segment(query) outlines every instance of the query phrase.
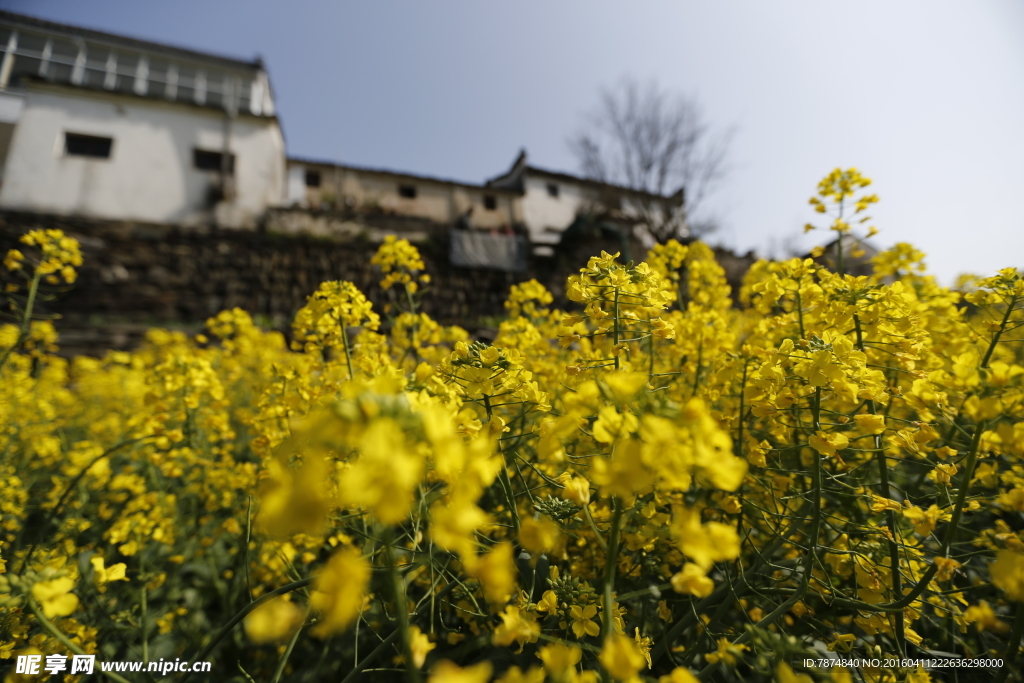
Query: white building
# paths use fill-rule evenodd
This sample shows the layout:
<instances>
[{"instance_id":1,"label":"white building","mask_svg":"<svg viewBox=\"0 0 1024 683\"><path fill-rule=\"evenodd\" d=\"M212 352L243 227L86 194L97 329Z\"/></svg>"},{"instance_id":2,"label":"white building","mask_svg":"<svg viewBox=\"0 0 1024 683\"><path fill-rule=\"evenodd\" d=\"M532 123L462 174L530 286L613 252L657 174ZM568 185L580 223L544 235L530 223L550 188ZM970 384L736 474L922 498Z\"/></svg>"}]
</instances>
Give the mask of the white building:
<instances>
[{"instance_id":1,"label":"white building","mask_svg":"<svg viewBox=\"0 0 1024 683\"><path fill-rule=\"evenodd\" d=\"M215 221L226 228L251 226L268 207L281 204L285 196L285 148L266 71L259 61L242 61L83 29L0 11L0 209L111 219L184 224Z\"/></svg>"},{"instance_id":2,"label":"white building","mask_svg":"<svg viewBox=\"0 0 1024 683\"><path fill-rule=\"evenodd\" d=\"M322 208L345 209L364 214L377 212L422 218L435 223L453 225L461 222L470 227L486 230L507 230L522 224L520 193L514 191L408 173L311 160L288 158L288 174L287 205L313 209Z\"/></svg>"},{"instance_id":3,"label":"white building","mask_svg":"<svg viewBox=\"0 0 1024 683\"><path fill-rule=\"evenodd\" d=\"M519 155L509 170L485 183L486 187L515 191L521 195L522 216L536 255L550 255L562 238L562 234L581 217L620 224L625 234L634 231L644 238L647 221L677 220L681 222L680 232L685 234L685 216L683 189L670 196L657 195L528 165L525 149Z\"/></svg>"}]
</instances>

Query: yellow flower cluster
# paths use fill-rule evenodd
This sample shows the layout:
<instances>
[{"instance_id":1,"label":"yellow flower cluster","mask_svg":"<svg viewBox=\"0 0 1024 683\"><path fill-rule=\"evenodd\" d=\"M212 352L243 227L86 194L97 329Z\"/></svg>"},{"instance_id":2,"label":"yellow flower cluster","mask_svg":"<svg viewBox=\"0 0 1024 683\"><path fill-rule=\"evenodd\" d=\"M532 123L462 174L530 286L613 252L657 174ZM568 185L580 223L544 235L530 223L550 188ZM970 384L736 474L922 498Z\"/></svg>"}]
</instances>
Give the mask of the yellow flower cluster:
<instances>
[{"instance_id":1,"label":"yellow flower cluster","mask_svg":"<svg viewBox=\"0 0 1024 683\"><path fill-rule=\"evenodd\" d=\"M384 277L379 284L384 290L388 290L396 284L401 284L411 293L416 293L418 286L417 282L426 283L430 282L428 274L421 274L417 278L417 274L425 269L425 265L417 250L406 240L389 235L371 260L371 264L379 267Z\"/></svg>"},{"instance_id":2,"label":"yellow flower cluster","mask_svg":"<svg viewBox=\"0 0 1024 683\"><path fill-rule=\"evenodd\" d=\"M44 278L47 283L56 285L62 281L69 285L76 281L76 267L81 266L82 260L78 242L60 231L51 229L35 229L21 236L20 242L30 249L30 254L39 252L34 258L28 257L17 249L9 250L3 262L4 267L10 271L26 272L26 262L33 263L35 276Z\"/></svg>"},{"instance_id":3,"label":"yellow flower cluster","mask_svg":"<svg viewBox=\"0 0 1024 683\"><path fill-rule=\"evenodd\" d=\"M542 311L553 302L553 297L542 284L534 279L512 286L505 305L511 318L525 317L531 319L539 317Z\"/></svg>"},{"instance_id":4,"label":"yellow flower cluster","mask_svg":"<svg viewBox=\"0 0 1024 683\"><path fill-rule=\"evenodd\" d=\"M1024 352L1024 280L1014 268L973 282L967 294L945 288L923 273L922 256L906 244L878 256L874 275L853 277L802 259L756 263L734 300L712 250L702 243L661 245L636 265L603 252L568 280L569 310L552 309L553 296L534 280L513 287L493 345L416 312L415 278L424 265L412 244L389 238L375 258L388 286L404 284L408 306L385 323L350 282L324 282L295 317L293 348L238 309L211 318L205 335L153 330L139 351L66 361L51 354L52 340L24 308L20 324L0 332L0 661L21 654L101 653L108 659L207 657L238 664L252 680L339 680L372 669L410 680L533 682L748 680L924 680L914 668L806 671L798 663L827 649L865 660L912 658L923 649L1014 660L1024 626ZM822 181L816 206L852 201L868 181L853 171L838 171Z\"/></svg>"},{"instance_id":5,"label":"yellow flower cluster","mask_svg":"<svg viewBox=\"0 0 1024 683\"><path fill-rule=\"evenodd\" d=\"M841 245L843 235L850 233L853 226L849 221L857 216L857 224L866 223L871 218L861 214L879 200L876 194L863 194L857 197L855 193L872 184L871 179L864 177L856 168L844 169L836 168L819 183L817 195L808 201L818 213L832 213L833 221L830 229L838 233ZM869 227L866 237L873 236L878 231L873 227ZM805 233L816 228L809 222L805 227ZM842 263L840 259L838 270L842 273ZM863 255L854 251L853 256Z\"/></svg>"}]
</instances>

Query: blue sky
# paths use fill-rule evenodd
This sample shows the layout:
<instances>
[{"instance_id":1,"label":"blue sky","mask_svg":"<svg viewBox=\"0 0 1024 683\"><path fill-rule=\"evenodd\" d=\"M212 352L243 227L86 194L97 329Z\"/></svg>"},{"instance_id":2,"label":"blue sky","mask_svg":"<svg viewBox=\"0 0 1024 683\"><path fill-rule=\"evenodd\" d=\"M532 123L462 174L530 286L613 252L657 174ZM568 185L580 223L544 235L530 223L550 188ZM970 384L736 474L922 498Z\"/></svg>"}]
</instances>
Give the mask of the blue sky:
<instances>
[{"instance_id":1,"label":"blue sky","mask_svg":"<svg viewBox=\"0 0 1024 683\"><path fill-rule=\"evenodd\" d=\"M1014 0L871 0L857 4L808 0L671 2L434 0L430 2L293 0L180 0L164 3L129 0L0 0L1 7L45 18L239 57L263 56L270 70L290 154L479 182L505 170L522 146L536 165L573 172L576 167L565 143L601 90L628 74L698 98L713 126L735 129L731 155L732 173L711 202L724 227L713 239L744 251L808 248L828 236L816 232L804 237L800 226L816 217L806 203L818 180L835 166L855 166L872 179L881 201L873 212L881 248L906 240L926 252L931 269L948 283L958 272L990 273L1005 266L1024 266L1024 97L1024 3Z\"/></svg>"}]
</instances>

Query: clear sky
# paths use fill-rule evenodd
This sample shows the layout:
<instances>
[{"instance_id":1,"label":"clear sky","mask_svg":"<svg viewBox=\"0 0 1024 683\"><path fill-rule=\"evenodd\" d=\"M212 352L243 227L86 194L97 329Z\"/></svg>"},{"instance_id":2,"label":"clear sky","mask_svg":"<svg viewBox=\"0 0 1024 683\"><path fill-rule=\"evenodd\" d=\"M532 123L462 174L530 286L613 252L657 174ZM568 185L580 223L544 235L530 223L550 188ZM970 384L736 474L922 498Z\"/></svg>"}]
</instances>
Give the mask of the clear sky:
<instances>
[{"instance_id":1,"label":"clear sky","mask_svg":"<svg viewBox=\"0 0 1024 683\"><path fill-rule=\"evenodd\" d=\"M1009 265L1024 267L1024 1L1017 0L871 0L854 4L816 0L621 1L585 0L432 0L428 2L351 0L179 0L161 3L135 0L0 0L1 7L53 20L240 57L262 55L269 67L290 154L478 182L506 170L522 146L536 166L575 171L566 142L602 88L628 74L699 98L712 125L735 129L731 158L733 170L711 206L725 226L711 241L763 253L812 246L828 237L820 232L802 236L801 225L817 217L806 203L820 178L833 168L854 166L873 179L881 201L874 211L878 247L908 240L927 253L931 269L947 283L959 272L991 273Z\"/></svg>"}]
</instances>

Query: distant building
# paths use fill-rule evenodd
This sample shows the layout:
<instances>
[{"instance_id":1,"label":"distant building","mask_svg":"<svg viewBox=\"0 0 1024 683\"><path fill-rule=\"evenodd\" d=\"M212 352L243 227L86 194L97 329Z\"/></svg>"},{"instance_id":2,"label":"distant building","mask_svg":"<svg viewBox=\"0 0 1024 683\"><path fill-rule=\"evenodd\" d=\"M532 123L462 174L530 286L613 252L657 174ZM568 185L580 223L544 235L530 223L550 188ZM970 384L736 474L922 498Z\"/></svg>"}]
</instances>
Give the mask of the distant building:
<instances>
[{"instance_id":1,"label":"distant building","mask_svg":"<svg viewBox=\"0 0 1024 683\"><path fill-rule=\"evenodd\" d=\"M630 251L629 242L643 242L648 225L671 218L686 230L683 190L666 197L530 166L524 150L508 171L480 185L323 161L288 159L267 72L260 61L245 61L153 43L0 11L0 210L170 224L252 228L259 224L272 231L320 236L363 235L373 239L398 231L424 236L452 227L452 260L457 264L522 271L528 255L553 256L557 247L590 249L596 235Z\"/></svg>"},{"instance_id":2,"label":"distant building","mask_svg":"<svg viewBox=\"0 0 1024 683\"><path fill-rule=\"evenodd\" d=\"M371 169L333 163L290 158L288 162L287 205L313 209L342 210L363 215L379 213L420 218L440 224L510 232L523 223L520 194L515 191L387 170Z\"/></svg>"},{"instance_id":3,"label":"distant building","mask_svg":"<svg viewBox=\"0 0 1024 683\"><path fill-rule=\"evenodd\" d=\"M449 246L449 259L452 266L518 272L527 269L529 245L523 225L521 193L515 191L405 173L293 158L288 160L287 208L271 212L267 228L277 232L330 236L359 235L372 241L396 232L415 242L443 234Z\"/></svg>"},{"instance_id":4,"label":"distant building","mask_svg":"<svg viewBox=\"0 0 1024 683\"><path fill-rule=\"evenodd\" d=\"M227 58L50 22L0 11L0 209L137 221L185 224L214 221L229 228L251 226L268 207L280 204L285 194L285 148L267 73L260 62Z\"/></svg>"},{"instance_id":5,"label":"distant building","mask_svg":"<svg viewBox=\"0 0 1024 683\"><path fill-rule=\"evenodd\" d=\"M525 150L519 153L510 170L484 183L487 188L510 190L521 194L523 218L536 255L551 255L569 226L579 225L578 218L589 216L606 224L611 223L620 225L624 238L642 232L650 217L658 219L674 216L685 222L683 189L670 196L657 195L548 170L529 165Z\"/></svg>"},{"instance_id":6,"label":"distant building","mask_svg":"<svg viewBox=\"0 0 1024 683\"><path fill-rule=\"evenodd\" d=\"M843 241L842 268L844 274L855 276L871 276L874 272L874 265L872 260L880 253L878 249L866 240L848 234ZM814 252L805 254L802 258L812 258L817 263L831 270L838 272L839 268L839 240L835 239L822 246L820 255L815 256Z\"/></svg>"}]
</instances>

